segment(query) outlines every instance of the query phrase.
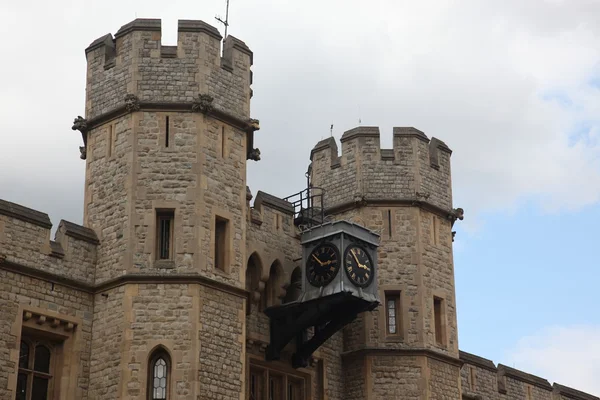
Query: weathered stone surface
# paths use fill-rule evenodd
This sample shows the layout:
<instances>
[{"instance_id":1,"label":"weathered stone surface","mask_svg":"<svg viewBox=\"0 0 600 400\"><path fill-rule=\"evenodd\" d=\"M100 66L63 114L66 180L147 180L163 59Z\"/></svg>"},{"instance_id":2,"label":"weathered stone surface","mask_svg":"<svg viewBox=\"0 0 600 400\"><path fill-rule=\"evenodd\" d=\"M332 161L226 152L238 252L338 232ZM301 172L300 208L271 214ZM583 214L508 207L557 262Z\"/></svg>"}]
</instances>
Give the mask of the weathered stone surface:
<instances>
[{"instance_id":1,"label":"weathered stone surface","mask_svg":"<svg viewBox=\"0 0 600 400\"><path fill-rule=\"evenodd\" d=\"M302 382L305 398L334 400L351 399L549 399L594 400L598 398L493 362L458 350L451 226L458 216L451 199L450 150L443 142L413 128L394 128L393 149L380 149L378 127L359 127L343 134L340 153L333 137L319 142L311 152L311 184L325 189L327 219L351 220L380 234L378 283L382 302L386 293L400 293L398 335L387 334L385 306L360 316L314 351L308 367L295 370L289 367L296 343L290 343L282 352L280 361L264 362L271 329L263 309L299 298L302 268L301 251L292 203L259 190L254 197L246 183L246 159L250 152L256 160L250 131L258 129L258 120L250 118L252 52L242 41L229 36L221 47L219 30L201 21L179 20L178 46L161 46L161 20L139 19L123 26L114 39L110 33L93 42L86 51L88 63L86 119L96 121L83 129L87 140L84 227L61 220L54 241L50 240L51 224L47 214L0 200L0 398L14 399L21 332L46 336L67 350L58 389L60 399L148 399L149 357L159 348L169 357L168 399L246 399L251 369ZM171 259L157 257L157 213L167 210L174 214ZM216 221L226 220L223 266L216 266ZM245 132L223 120L226 114L250 123ZM441 314L436 322L434 298L442 299ZM192 106L200 93L203 101Z\"/></svg>"}]
</instances>

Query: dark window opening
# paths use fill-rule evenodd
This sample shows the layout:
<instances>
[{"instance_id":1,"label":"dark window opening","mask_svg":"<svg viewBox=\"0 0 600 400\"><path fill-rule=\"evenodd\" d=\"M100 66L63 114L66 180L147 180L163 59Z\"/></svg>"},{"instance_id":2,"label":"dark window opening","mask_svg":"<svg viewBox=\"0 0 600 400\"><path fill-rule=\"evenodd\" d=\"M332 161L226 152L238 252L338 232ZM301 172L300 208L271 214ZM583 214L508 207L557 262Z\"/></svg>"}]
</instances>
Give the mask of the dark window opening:
<instances>
[{"instance_id":1,"label":"dark window opening","mask_svg":"<svg viewBox=\"0 0 600 400\"><path fill-rule=\"evenodd\" d=\"M220 217L215 217L215 232L214 253L214 257L215 269L218 269L224 271L226 270L227 257L228 235L228 220Z\"/></svg>"},{"instance_id":2,"label":"dark window opening","mask_svg":"<svg viewBox=\"0 0 600 400\"><path fill-rule=\"evenodd\" d=\"M108 128L108 140L107 147L108 157L110 157L112 156L113 144L113 126L111 123Z\"/></svg>"},{"instance_id":3,"label":"dark window opening","mask_svg":"<svg viewBox=\"0 0 600 400\"><path fill-rule=\"evenodd\" d=\"M225 128L226 127L222 126L221 133L221 157L224 158L225 156L226 150L225 152L226 144L226 139Z\"/></svg>"},{"instance_id":4,"label":"dark window opening","mask_svg":"<svg viewBox=\"0 0 600 400\"><path fill-rule=\"evenodd\" d=\"M437 345L444 346L444 337L445 337L443 329L444 329L443 318L443 299L436 297L434 297L434 317L435 339Z\"/></svg>"},{"instance_id":5,"label":"dark window opening","mask_svg":"<svg viewBox=\"0 0 600 400\"><path fill-rule=\"evenodd\" d=\"M173 239L174 217L174 211L157 211L157 258L160 260L169 260L173 259Z\"/></svg>"},{"instance_id":6,"label":"dark window opening","mask_svg":"<svg viewBox=\"0 0 600 400\"><path fill-rule=\"evenodd\" d=\"M169 116L166 116L165 136L165 147L169 147L169 130L170 126L169 121Z\"/></svg>"},{"instance_id":7,"label":"dark window opening","mask_svg":"<svg viewBox=\"0 0 600 400\"><path fill-rule=\"evenodd\" d=\"M401 320L400 297L400 292L391 292L385 294L386 326L387 334L400 336L402 332L401 329Z\"/></svg>"}]
</instances>

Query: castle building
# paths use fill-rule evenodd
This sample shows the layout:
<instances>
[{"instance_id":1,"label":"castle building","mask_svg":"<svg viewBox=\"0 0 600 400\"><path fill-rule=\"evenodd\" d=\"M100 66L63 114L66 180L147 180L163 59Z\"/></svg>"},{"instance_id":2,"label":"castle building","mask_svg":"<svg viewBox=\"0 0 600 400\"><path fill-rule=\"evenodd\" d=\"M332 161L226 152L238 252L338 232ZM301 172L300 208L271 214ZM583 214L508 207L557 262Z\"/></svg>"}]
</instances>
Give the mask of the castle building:
<instances>
[{"instance_id":1,"label":"castle building","mask_svg":"<svg viewBox=\"0 0 600 400\"><path fill-rule=\"evenodd\" d=\"M6 201L0 201L0 399L13 400L156 400L229 399L234 400L543 399L589 400L598 398L459 350L452 245L452 224L463 214L452 206L451 151L445 143L414 128L393 128L393 149L381 149L379 128L362 126L343 133L340 150L332 137L317 143L310 155L310 187L301 193L320 192L321 224L347 220L379 234L377 276L379 307L360 314L312 352L305 366L293 367L294 341L287 345L277 359L268 361L265 355L272 339L270 320L263 310L296 301L301 296L304 270L301 241L303 200L292 197L284 199L259 191L253 195L246 183L246 163L261 158L254 138L260 124L250 114L253 54L246 44L230 35L223 40L217 29L201 21L179 20L177 46L161 46L161 20L137 19L95 41L84 51L87 58L86 111L72 126L83 135L81 154L86 170L83 226L62 220L52 241L49 215Z\"/></svg>"}]
</instances>

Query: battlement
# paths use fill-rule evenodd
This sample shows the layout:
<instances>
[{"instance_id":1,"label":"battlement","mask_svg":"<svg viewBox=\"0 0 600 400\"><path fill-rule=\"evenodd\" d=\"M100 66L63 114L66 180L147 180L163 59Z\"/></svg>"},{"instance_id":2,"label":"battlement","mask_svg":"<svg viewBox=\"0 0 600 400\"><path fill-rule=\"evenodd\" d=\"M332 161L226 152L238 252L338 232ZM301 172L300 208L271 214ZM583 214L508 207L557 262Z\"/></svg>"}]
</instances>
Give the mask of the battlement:
<instances>
[{"instance_id":1,"label":"battlement","mask_svg":"<svg viewBox=\"0 0 600 400\"><path fill-rule=\"evenodd\" d=\"M94 273L96 262L96 249L99 241L94 231L90 229L64 220L60 221L54 240L50 240L52 225L48 214L0 199L0 267L12 268L24 273L28 271L37 271L80 282L90 285L94 283Z\"/></svg>"},{"instance_id":2,"label":"battlement","mask_svg":"<svg viewBox=\"0 0 600 400\"><path fill-rule=\"evenodd\" d=\"M556 400L568 399L573 400L600 400L600 398L557 383L551 384L548 380L502 364L495 365L493 361L461 350L459 356L463 364L461 374L462 378L463 398L479 399L484 398L505 398L509 399L534 398ZM529 391L533 397L526 396Z\"/></svg>"},{"instance_id":3,"label":"battlement","mask_svg":"<svg viewBox=\"0 0 600 400\"><path fill-rule=\"evenodd\" d=\"M450 210L452 206L450 158L452 151L444 142L436 138L429 139L423 132L411 127L393 127L393 149L382 149L380 145L380 132L378 127L358 127L344 133L340 140L342 149L339 155L336 140L331 137L321 141L311 150L311 181L313 186L322 188L326 191L325 200L326 209L362 200L382 202L388 201L411 200L426 201L444 210Z\"/></svg>"},{"instance_id":4,"label":"battlement","mask_svg":"<svg viewBox=\"0 0 600 400\"><path fill-rule=\"evenodd\" d=\"M200 95L210 95L214 100L214 105L230 111L238 117L247 119L249 115L250 84L252 79L250 68L253 62L253 53L244 42L230 35L225 40L221 50L222 37L216 28L200 20L179 20L177 46L163 46L161 42L161 19L137 19L122 26L113 37L110 33L93 41L85 51L88 65L87 72L87 89L86 118L90 119L108 112L121 105L127 95L133 95L140 101L161 103L167 102L172 103L193 102Z\"/></svg>"}]
</instances>

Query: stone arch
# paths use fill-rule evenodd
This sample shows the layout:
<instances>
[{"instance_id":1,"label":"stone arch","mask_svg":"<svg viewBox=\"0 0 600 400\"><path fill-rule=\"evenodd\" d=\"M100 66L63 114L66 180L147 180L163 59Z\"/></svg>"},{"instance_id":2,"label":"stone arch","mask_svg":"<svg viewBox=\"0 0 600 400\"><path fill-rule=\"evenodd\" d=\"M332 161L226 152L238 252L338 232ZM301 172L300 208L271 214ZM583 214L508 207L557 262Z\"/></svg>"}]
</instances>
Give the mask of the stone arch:
<instances>
[{"instance_id":1,"label":"stone arch","mask_svg":"<svg viewBox=\"0 0 600 400\"><path fill-rule=\"evenodd\" d=\"M249 257L246 265L245 288L250 294L250 299L251 303L258 303L265 288L265 282L261 279L263 274L263 264L260 255L255 250ZM248 307L248 312L250 312L250 307Z\"/></svg>"},{"instance_id":2,"label":"stone arch","mask_svg":"<svg viewBox=\"0 0 600 400\"><path fill-rule=\"evenodd\" d=\"M163 345L157 345L148 353L147 368L146 399L151 400L158 398L163 398L160 396L166 396L166 398L171 398L172 388L173 365L171 352ZM160 393L154 391L156 391L163 391Z\"/></svg>"},{"instance_id":3,"label":"stone arch","mask_svg":"<svg viewBox=\"0 0 600 400\"><path fill-rule=\"evenodd\" d=\"M279 259L275 259L271 264L269 271L269 275L265 289L263 306L264 308L279 305L286 294L286 287L287 287L283 265Z\"/></svg>"},{"instance_id":4,"label":"stone arch","mask_svg":"<svg viewBox=\"0 0 600 400\"><path fill-rule=\"evenodd\" d=\"M284 303L291 302L297 300L301 296L302 292L302 270L300 267L296 267L293 271L291 275L289 285L284 299Z\"/></svg>"}]
</instances>

